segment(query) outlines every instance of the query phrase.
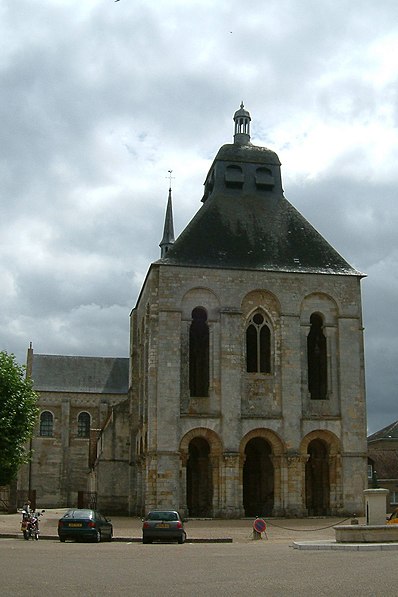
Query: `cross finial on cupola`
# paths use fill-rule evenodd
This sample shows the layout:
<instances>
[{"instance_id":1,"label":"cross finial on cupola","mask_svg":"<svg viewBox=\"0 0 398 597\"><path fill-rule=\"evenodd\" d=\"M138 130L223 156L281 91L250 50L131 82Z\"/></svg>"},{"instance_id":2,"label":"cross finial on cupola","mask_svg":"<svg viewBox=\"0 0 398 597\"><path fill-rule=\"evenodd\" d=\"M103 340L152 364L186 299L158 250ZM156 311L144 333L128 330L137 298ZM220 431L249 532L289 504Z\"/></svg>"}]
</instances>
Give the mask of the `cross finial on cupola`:
<instances>
[{"instance_id":1,"label":"cross finial on cupola","mask_svg":"<svg viewBox=\"0 0 398 597\"><path fill-rule=\"evenodd\" d=\"M250 144L250 123L251 119L250 114L247 110L244 109L244 104L242 100L240 107L240 109L236 111L233 118L235 123L234 143L240 145L245 145Z\"/></svg>"}]
</instances>

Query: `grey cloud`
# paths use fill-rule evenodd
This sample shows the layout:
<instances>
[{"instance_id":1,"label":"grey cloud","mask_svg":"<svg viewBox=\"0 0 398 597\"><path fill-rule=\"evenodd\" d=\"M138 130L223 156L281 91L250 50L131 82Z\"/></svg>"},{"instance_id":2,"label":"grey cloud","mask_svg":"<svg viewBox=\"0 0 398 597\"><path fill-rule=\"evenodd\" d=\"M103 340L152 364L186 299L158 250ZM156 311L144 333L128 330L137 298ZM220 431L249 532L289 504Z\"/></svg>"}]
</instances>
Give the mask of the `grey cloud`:
<instances>
[{"instance_id":1,"label":"grey cloud","mask_svg":"<svg viewBox=\"0 0 398 597\"><path fill-rule=\"evenodd\" d=\"M150 3L144 1L115 3L95 2L22 0L4 7L0 29L5 48L0 57L0 116L2 123L0 150L0 237L0 268L3 292L0 297L0 347L15 352L22 362L31 339L36 351L61 354L128 355L128 317L150 262L158 258L167 193L167 169L174 169L173 194L176 233L182 230L200 205L206 171L220 145L232 141L232 116L242 99L252 115L253 139L276 150L284 163L284 154L304 144L311 135L306 126L383 127L388 114L391 137L397 120L396 72L391 62L390 80L383 84L366 69L372 48L387 36L396 37L398 10L396 0L387 0L381 4L363 0L360 7L345 0L332 1L252 0L249 10L236 0ZM282 169L287 197L351 264L369 275L363 282L369 424L372 431L397 418L395 405L396 319L396 170L398 143L390 142L390 153L374 164L374 147L343 138L334 158L312 178L292 164ZM273 140L283 139L279 148Z\"/></svg>"}]
</instances>

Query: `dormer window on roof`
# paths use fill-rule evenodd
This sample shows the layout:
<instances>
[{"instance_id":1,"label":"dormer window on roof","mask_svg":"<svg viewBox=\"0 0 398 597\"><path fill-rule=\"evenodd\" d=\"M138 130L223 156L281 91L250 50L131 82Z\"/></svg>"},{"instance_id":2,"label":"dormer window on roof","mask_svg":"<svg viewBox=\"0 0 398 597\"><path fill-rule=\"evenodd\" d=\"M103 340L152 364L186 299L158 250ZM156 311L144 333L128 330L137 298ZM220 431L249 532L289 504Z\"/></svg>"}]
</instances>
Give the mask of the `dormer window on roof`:
<instances>
[{"instance_id":1,"label":"dormer window on roof","mask_svg":"<svg viewBox=\"0 0 398 597\"><path fill-rule=\"evenodd\" d=\"M272 173L271 169L264 167L260 167L256 169L255 178L257 188L267 190L272 190L274 186L275 182Z\"/></svg>"},{"instance_id":2,"label":"dormer window on roof","mask_svg":"<svg viewBox=\"0 0 398 597\"><path fill-rule=\"evenodd\" d=\"M225 175L224 175L226 186L232 188L242 188L244 181L244 175L241 167L237 165L228 165L225 170Z\"/></svg>"}]
</instances>

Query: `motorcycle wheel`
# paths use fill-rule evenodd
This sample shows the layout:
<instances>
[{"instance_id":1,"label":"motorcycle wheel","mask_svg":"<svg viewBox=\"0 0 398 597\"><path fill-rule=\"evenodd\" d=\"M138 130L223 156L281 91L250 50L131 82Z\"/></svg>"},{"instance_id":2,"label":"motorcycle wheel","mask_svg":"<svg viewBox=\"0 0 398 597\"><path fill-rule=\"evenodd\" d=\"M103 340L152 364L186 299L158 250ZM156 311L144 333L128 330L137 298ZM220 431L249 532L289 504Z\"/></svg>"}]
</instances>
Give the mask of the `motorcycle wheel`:
<instances>
[{"instance_id":1,"label":"motorcycle wheel","mask_svg":"<svg viewBox=\"0 0 398 597\"><path fill-rule=\"evenodd\" d=\"M34 536L35 540L39 540L39 534L37 531Z\"/></svg>"},{"instance_id":2,"label":"motorcycle wheel","mask_svg":"<svg viewBox=\"0 0 398 597\"><path fill-rule=\"evenodd\" d=\"M25 530L24 529L23 534L25 540L29 540L29 531Z\"/></svg>"}]
</instances>

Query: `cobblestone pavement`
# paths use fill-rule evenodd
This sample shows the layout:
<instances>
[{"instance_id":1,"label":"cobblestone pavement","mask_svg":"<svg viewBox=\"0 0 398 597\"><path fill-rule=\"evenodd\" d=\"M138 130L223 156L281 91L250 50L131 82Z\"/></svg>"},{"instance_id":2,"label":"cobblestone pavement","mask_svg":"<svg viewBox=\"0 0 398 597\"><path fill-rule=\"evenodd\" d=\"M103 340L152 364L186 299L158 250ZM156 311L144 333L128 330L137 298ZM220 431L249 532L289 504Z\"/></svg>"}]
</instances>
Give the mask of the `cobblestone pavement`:
<instances>
[{"instance_id":1,"label":"cobblestone pavement","mask_svg":"<svg viewBox=\"0 0 398 597\"><path fill-rule=\"evenodd\" d=\"M347 519L333 517L319 517L300 519L274 518L266 519L267 526L266 535L261 535L264 540L281 543L289 543L300 540L335 540L335 533L333 527L341 522L349 525L351 518ZM211 519L189 519L185 526L188 539L207 540L230 539L234 542L249 542L253 540L253 519L246 518L237 520ZM141 519L137 517L130 517L110 516L114 529L114 538L119 539L141 539ZM57 522L67 509L48 509L40 520L41 537L57 535ZM0 514L0 536L13 534L21 536L20 529L21 514ZM359 517L359 523L363 525L364 519Z\"/></svg>"}]
</instances>

